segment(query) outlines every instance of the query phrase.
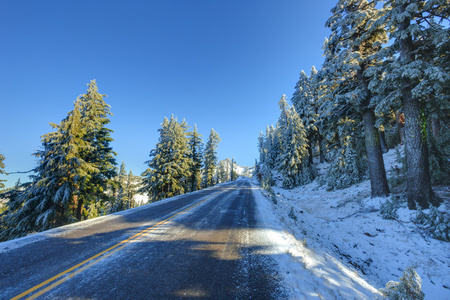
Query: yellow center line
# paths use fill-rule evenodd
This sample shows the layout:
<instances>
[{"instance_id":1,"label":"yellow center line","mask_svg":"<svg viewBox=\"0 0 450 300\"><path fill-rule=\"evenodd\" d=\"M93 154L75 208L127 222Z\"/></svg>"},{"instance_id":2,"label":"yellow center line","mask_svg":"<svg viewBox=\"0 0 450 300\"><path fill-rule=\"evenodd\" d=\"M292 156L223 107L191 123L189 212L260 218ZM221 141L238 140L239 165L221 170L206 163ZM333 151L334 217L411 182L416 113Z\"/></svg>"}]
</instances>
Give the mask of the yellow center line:
<instances>
[{"instance_id":1,"label":"yellow center line","mask_svg":"<svg viewBox=\"0 0 450 300\"><path fill-rule=\"evenodd\" d=\"M45 293L78 274L100 261L114 253L122 249L131 241L136 239L141 236L154 230L158 227L164 224L173 219L179 215L189 210L194 208L204 202L224 191L220 191L213 194L207 198L194 204L179 212L155 224L128 238L105 250L83 261L60 273L35 286L20 294L10 299L11 300L16 300L21 298L41 288L46 285L71 272L77 269L79 269L74 272L61 279L31 296L25 299L34 299L39 296ZM94 260L101 256L103 256L96 260ZM103 254L108 253L105 255ZM86 265L83 267L81 266Z\"/></svg>"}]
</instances>

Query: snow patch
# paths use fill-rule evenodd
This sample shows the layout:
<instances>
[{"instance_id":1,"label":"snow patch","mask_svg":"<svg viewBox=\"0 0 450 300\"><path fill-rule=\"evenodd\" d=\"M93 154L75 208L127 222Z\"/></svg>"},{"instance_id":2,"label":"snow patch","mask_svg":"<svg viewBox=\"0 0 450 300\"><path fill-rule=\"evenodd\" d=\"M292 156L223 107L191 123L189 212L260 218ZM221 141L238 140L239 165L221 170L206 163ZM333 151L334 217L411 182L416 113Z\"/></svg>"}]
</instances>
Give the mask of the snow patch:
<instances>
[{"instance_id":1,"label":"snow patch","mask_svg":"<svg viewBox=\"0 0 450 300\"><path fill-rule=\"evenodd\" d=\"M285 247L291 247L282 263L293 291L299 291L297 296L294 292L294 298L308 298L323 297L327 299L339 298L352 299L375 298L379 296L377 289L384 288L389 281L398 281L407 267L415 267L422 280L422 289L425 294L425 299L450 299L450 243L433 239L421 230L412 221L417 211L411 211L404 205L397 210L398 216L395 220L385 220L379 215L380 205L388 199L382 197L370 198L370 184L368 180L342 190L328 191L316 181L309 184L289 190L275 186L276 204L268 197L262 196L264 192L254 185L254 190L259 206L262 207L261 220L268 222L277 228L278 235L284 230ZM383 156L387 171L397 164L395 150L391 150ZM323 280L315 283L315 290L307 287L311 278L305 274L306 270ZM327 164L318 164L319 173L325 174ZM448 210L449 203L441 205L440 210ZM324 291L320 289L323 283L327 287ZM298 290L310 290L306 294Z\"/></svg>"}]
</instances>

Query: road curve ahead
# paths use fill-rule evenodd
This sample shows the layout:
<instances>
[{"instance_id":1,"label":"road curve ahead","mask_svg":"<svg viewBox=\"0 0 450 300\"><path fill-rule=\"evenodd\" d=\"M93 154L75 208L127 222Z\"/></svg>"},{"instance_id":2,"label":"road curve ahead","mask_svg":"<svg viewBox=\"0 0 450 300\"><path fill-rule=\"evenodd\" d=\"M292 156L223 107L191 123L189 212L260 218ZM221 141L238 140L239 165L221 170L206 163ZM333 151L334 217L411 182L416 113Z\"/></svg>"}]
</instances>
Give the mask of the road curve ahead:
<instances>
[{"instance_id":1,"label":"road curve ahead","mask_svg":"<svg viewBox=\"0 0 450 300\"><path fill-rule=\"evenodd\" d=\"M213 299L277 299L285 297L276 263L268 250L270 246L262 233L264 229L257 220L255 202L249 181L246 179L181 196L113 215L74 224L14 241L0 243L0 299L7 299Z\"/></svg>"}]
</instances>

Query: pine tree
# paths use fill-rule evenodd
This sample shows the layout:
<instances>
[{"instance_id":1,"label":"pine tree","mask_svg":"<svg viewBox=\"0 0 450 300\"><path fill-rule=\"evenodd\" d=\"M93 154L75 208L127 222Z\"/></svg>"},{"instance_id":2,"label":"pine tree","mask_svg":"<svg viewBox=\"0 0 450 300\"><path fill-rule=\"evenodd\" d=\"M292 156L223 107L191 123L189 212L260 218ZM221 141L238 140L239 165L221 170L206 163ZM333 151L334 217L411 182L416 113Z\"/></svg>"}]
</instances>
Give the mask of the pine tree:
<instances>
[{"instance_id":1,"label":"pine tree","mask_svg":"<svg viewBox=\"0 0 450 300\"><path fill-rule=\"evenodd\" d=\"M263 164L266 162L266 153L265 142L265 138L263 132L261 131L259 136L258 139L258 149L260 156L260 163ZM266 132L267 134L267 129Z\"/></svg>"},{"instance_id":2,"label":"pine tree","mask_svg":"<svg viewBox=\"0 0 450 300\"><path fill-rule=\"evenodd\" d=\"M220 140L219 134L212 128L209 137L205 147L204 159L203 180L203 187L209 187L214 185L214 177L216 165L218 160L216 151Z\"/></svg>"},{"instance_id":3,"label":"pine tree","mask_svg":"<svg viewBox=\"0 0 450 300\"><path fill-rule=\"evenodd\" d=\"M280 105L282 117L286 116L286 126L283 131L282 146L283 151L281 153L279 161L278 169L282 173L284 178L283 182L283 186L287 188L292 188L305 183L303 180L303 175L302 173L308 165L308 141L306 137L306 131L303 124L294 107L287 108L289 107L282 105ZM282 110L287 109L286 112Z\"/></svg>"},{"instance_id":4,"label":"pine tree","mask_svg":"<svg viewBox=\"0 0 450 300\"><path fill-rule=\"evenodd\" d=\"M0 156L0 174L6 174L4 170L5 166L3 160L4 162L5 158L1 153ZM5 180L0 179L0 189L4 188L6 186L1 182L3 182L7 181Z\"/></svg>"},{"instance_id":5,"label":"pine tree","mask_svg":"<svg viewBox=\"0 0 450 300\"><path fill-rule=\"evenodd\" d=\"M230 181L232 181L236 180L234 168L234 158L232 158L231 162L230 166L231 164L230 177Z\"/></svg>"},{"instance_id":6,"label":"pine tree","mask_svg":"<svg viewBox=\"0 0 450 300\"><path fill-rule=\"evenodd\" d=\"M185 121L179 123L176 118L172 115L171 119L164 118L161 129L159 129L160 137L155 149L151 150L150 155L152 159L146 162L150 166L142 175L144 177L142 191L148 192L154 201L157 201L166 198L185 193L188 185L188 180L191 175L190 169L192 164L190 157L189 142L187 135L187 131L188 127Z\"/></svg>"},{"instance_id":7,"label":"pine tree","mask_svg":"<svg viewBox=\"0 0 450 300\"><path fill-rule=\"evenodd\" d=\"M136 203L134 197L137 191L137 188L135 176L133 174L132 170L130 170L127 177L127 181L125 190L128 201L127 209L128 208L132 208L136 207Z\"/></svg>"},{"instance_id":8,"label":"pine tree","mask_svg":"<svg viewBox=\"0 0 450 300\"><path fill-rule=\"evenodd\" d=\"M190 139L189 140L190 158L192 163L191 164L190 173L191 171L190 182L190 192L195 191L200 189L201 181L201 173L203 157L203 146L202 135L198 134L197 127L195 124L193 132L189 134Z\"/></svg>"},{"instance_id":9,"label":"pine tree","mask_svg":"<svg viewBox=\"0 0 450 300\"><path fill-rule=\"evenodd\" d=\"M302 120L304 125L309 143L308 151L309 153L309 163L313 164L313 145L317 142L320 149L321 145L321 137L318 126L319 111L318 100L318 96L315 90L314 80L317 73L316 67L312 67L310 77L302 70L300 74L300 78L296 85L294 94L291 100L298 114Z\"/></svg>"},{"instance_id":10,"label":"pine tree","mask_svg":"<svg viewBox=\"0 0 450 300\"><path fill-rule=\"evenodd\" d=\"M418 0L387 0L384 6L385 15L377 22L388 26L392 43L386 50L383 57L386 61L381 70L386 74L381 88L388 86L398 86L399 90L386 96L385 102L390 102L401 100L405 117L405 146L407 162L407 182L406 193L409 209L416 209L417 205L423 208L427 208L431 205L436 206L440 204L432 189L430 177L427 140L427 111L426 106L439 101L440 97L428 97L432 95L442 95L448 82L448 74L443 67L435 63L440 60L430 59L428 57L437 57L435 50L448 40L448 31L437 24L436 19L449 17L449 1L433 0L426 1Z\"/></svg>"},{"instance_id":11,"label":"pine tree","mask_svg":"<svg viewBox=\"0 0 450 300\"><path fill-rule=\"evenodd\" d=\"M114 186L113 191L114 189L114 194L112 198L111 205L108 212L112 213L120 211L127 209L127 204L129 200L127 196L126 189L126 184L127 176L125 166L125 164L122 160L119 170L118 174L115 179Z\"/></svg>"},{"instance_id":12,"label":"pine tree","mask_svg":"<svg viewBox=\"0 0 450 300\"><path fill-rule=\"evenodd\" d=\"M78 199L76 218L81 221L81 217L84 203L88 205L101 199L106 200L106 191L108 180L112 178L117 174L115 169L116 163L114 156L116 155L110 144L113 140L111 137L112 130L104 126L110 123L109 115L112 115L110 111L110 106L102 99L107 96L100 94L95 80L92 80L88 85L87 92L79 97L79 101L81 106L81 120L87 131L84 139L91 147L81 153L82 158L87 162L95 165L99 172L92 174L84 183L83 192Z\"/></svg>"},{"instance_id":13,"label":"pine tree","mask_svg":"<svg viewBox=\"0 0 450 300\"><path fill-rule=\"evenodd\" d=\"M382 12L376 8L376 1L358 0L340 0L332 10L333 15L329 19L326 25L331 28L332 32L327 44L325 53L333 63L333 68L336 72L338 88L335 90L336 98L341 98L344 103L344 110L350 113L361 115L364 124L365 140L372 194L372 197L389 195L389 191L384 166L379 134L375 126L376 119L374 110L377 98L369 89L370 78L365 71L371 66L378 63L374 57L381 48L382 44L387 42L387 36L384 28L373 24L375 20L380 18Z\"/></svg>"},{"instance_id":14,"label":"pine tree","mask_svg":"<svg viewBox=\"0 0 450 300\"><path fill-rule=\"evenodd\" d=\"M266 133L265 141L266 157L266 162L267 166L271 169L274 169L276 166L278 158L280 154L281 149L280 138L280 134L281 128L277 127L276 129L273 125L269 126L271 127L267 126Z\"/></svg>"},{"instance_id":15,"label":"pine tree","mask_svg":"<svg viewBox=\"0 0 450 300\"><path fill-rule=\"evenodd\" d=\"M80 158L80 153L90 147L82 138L86 133L86 128L82 126L79 102L75 102L75 109L59 124L50 124L57 130L42 137L43 149L34 154L38 160L38 165L34 170L36 175L31 176L33 182L25 191L14 194L14 201L8 201L8 213L4 218L5 223L8 228L2 233L2 237L11 238L23 236L32 231L41 231L66 224L74 221L76 197L80 194L80 187L89 175L99 171L92 165Z\"/></svg>"},{"instance_id":16,"label":"pine tree","mask_svg":"<svg viewBox=\"0 0 450 300\"><path fill-rule=\"evenodd\" d=\"M218 182L221 183L227 182L227 177L228 173L225 168L226 162L224 161L220 161L218 164L217 170L217 174Z\"/></svg>"},{"instance_id":17,"label":"pine tree","mask_svg":"<svg viewBox=\"0 0 450 300\"><path fill-rule=\"evenodd\" d=\"M274 169L278 169L283 162L281 160L281 156L285 153L285 149L283 148L286 144L285 139L286 138L285 131L288 126L288 112L289 106L286 99L286 95L282 95L282 96L278 104L280 111L280 115L277 122L275 131L270 138L271 147L270 147L269 151L277 149L278 154L275 158L274 165ZM268 165L269 169L272 169L270 165Z\"/></svg>"},{"instance_id":18,"label":"pine tree","mask_svg":"<svg viewBox=\"0 0 450 300\"><path fill-rule=\"evenodd\" d=\"M79 98L74 102L74 108L59 124L49 123L55 131L42 136L42 149L33 154L39 160L34 170L35 174L31 176L32 182L23 186L9 194L9 199L6 215L2 218L7 229L2 232L2 239L8 239L23 236L30 232L45 230L66 224L81 219L80 201L84 199L93 199L94 195L100 196L102 189L100 178L109 176L112 171L101 161L113 155L112 151L109 147L109 139L105 139L96 133L107 123L104 119L102 125L95 125L96 117L86 118L88 105ZM105 150L106 145L109 150Z\"/></svg>"}]
</instances>

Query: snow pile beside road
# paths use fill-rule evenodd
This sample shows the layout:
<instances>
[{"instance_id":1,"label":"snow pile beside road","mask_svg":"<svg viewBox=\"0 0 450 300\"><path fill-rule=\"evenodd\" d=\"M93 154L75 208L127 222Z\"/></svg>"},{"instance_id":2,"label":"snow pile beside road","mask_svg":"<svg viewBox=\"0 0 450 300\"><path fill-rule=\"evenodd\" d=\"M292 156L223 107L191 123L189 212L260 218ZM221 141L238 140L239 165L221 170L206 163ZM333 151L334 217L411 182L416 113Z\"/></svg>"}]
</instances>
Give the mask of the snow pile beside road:
<instances>
[{"instance_id":1,"label":"snow pile beside road","mask_svg":"<svg viewBox=\"0 0 450 300\"><path fill-rule=\"evenodd\" d=\"M265 232L265 238L271 242L267 243L275 246L277 250L271 249L271 253L277 261L280 267L280 271L285 280L291 299L373 299L381 296L377 289L369 284L354 271L347 267L337 259L320 249L313 249L307 245L307 241L294 236L289 232L284 229L285 225L279 217L274 215L272 206L255 185L253 189L259 212L260 221L266 229Z\"/></svg>"},{"instance_id":2,"label":"snow pile beside road","mask_svg":"<svg viewBox=\"0 0 450 300\"><path fill-rule=\"evenodd\" d=\"M366 181L346 189L328 192L324 187L319 186L317 180L310 184L290 190L277 187L273 187L276 197L276 204L267 197L261 198L264 191L255 189L259 204L262 209L263 218L288 231L282 235L291 246L289 252L290 260L299 262L293 265L287 258L283 261L286 272L291 272L285 276L293 283L292 289L302 289L311 290L304 281L310 279L304 275L306 269L323 280L328 289L320 290L321 285L317 282L315 294L301 294L300 298L312 298L319 293L327 299L339 298L346 299L356 298L360 299L376 297L376 289L384 288L388 281L398 281L407 267L414 267L422 280L422 289L427 299L450 299L450 243L433 239L421 230L410 220L415 218L416 212L403 207L398 210L398 217L395 221L382 219L379 213L380 205L387 198L370 198L370 182ZM384 156L387 170L395 163L395 150ZM439 209L446 210L445 204ZM270 217L274 213L277 217Z\"/></svg>"}]
</instances>

